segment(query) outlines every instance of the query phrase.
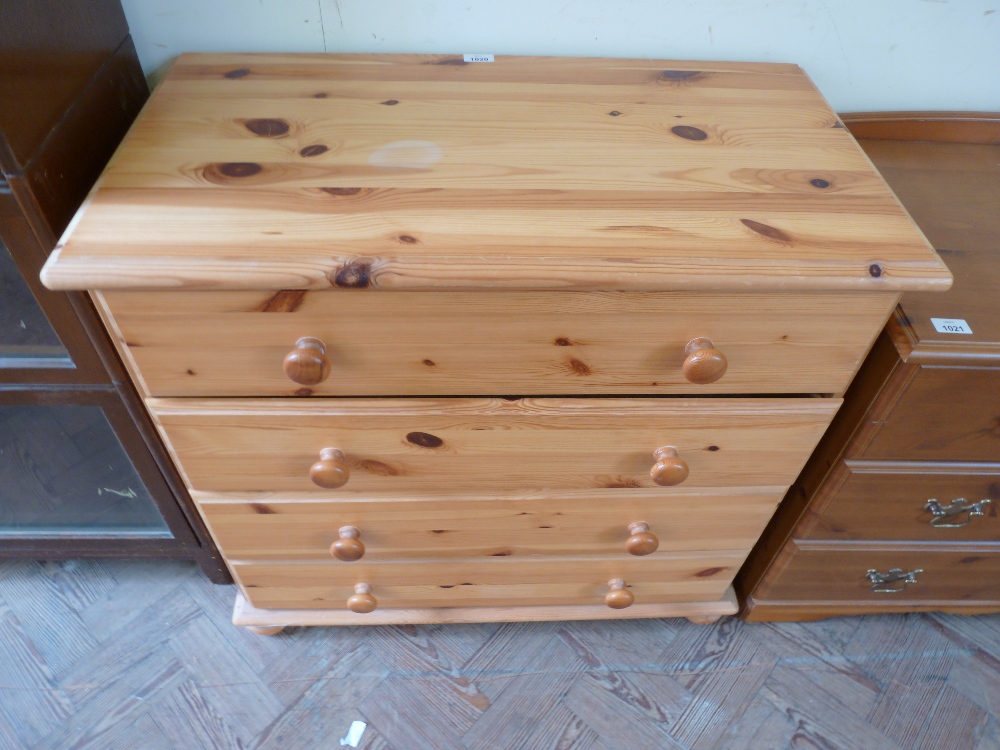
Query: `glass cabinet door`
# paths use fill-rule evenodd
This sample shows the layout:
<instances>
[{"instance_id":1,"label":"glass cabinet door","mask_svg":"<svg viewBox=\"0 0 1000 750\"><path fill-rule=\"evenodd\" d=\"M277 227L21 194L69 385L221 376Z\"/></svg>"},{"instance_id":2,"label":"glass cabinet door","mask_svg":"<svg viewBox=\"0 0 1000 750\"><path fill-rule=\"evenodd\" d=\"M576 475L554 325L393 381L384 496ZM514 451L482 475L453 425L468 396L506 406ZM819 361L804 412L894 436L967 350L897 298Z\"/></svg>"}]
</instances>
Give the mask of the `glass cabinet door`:
<instances>
[{"instance_id":1,"label":"glass cabinet door","mask_svg":"<svg viewBox=\"0 0 1000 750\"><path fill-rule=\"evenodd\" d=\"M0 537L41 535L150 537L171 538L172 534L118 439L102 408L92 405L0 404Z\"/></svg>"},{"instance_id":2,"label":"glass cabinet door","mask_svg":"<svg viewBox=\"0 0 1000 750\"><path fill-rule=\"evenodd\" d=\"M0 368L74 368L74 363L22 276L7 247L0 241Z\"/></svg>"}]
</instances>

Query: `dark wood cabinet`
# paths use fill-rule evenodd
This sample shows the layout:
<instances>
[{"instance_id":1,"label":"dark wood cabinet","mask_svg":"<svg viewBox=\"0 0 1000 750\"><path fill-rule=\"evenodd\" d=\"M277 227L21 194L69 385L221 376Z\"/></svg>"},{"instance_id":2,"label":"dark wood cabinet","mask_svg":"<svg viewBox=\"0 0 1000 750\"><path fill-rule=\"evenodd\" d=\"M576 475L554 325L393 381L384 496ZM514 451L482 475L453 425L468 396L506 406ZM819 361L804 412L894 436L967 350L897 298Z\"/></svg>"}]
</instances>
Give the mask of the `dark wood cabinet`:
<instances>
[{"instance_id":1,"label":"dark wood cabinet","mask_svg":"<svg viewBox=\"0 0 1000 750\"><path fill-rule=\"evenodd\" d=\"M736 579L745 618L752 620L811 619L842 614L933 609L969 613L1000 609L1000 293L1000 115L905 114L845 117L845 122L955 275L953 287L943 295L907 291L847 393L842 409Z\"/></svg>"},{"instance_id":2,"label":"dark wood cabinet","mask_svg":"<svg viewBox=\"0 0 1000 750\"><path fill-rule=\"evenodd\" d=\"M229 581L228 573L167 456L87 294L50 292L37 280L40 269L149 94L118 0L36 0L5 4L0 32L0 358L0 556L24 556L50 559L81 556L193 557L214 581Z\"/></svg>"}]
</instances>

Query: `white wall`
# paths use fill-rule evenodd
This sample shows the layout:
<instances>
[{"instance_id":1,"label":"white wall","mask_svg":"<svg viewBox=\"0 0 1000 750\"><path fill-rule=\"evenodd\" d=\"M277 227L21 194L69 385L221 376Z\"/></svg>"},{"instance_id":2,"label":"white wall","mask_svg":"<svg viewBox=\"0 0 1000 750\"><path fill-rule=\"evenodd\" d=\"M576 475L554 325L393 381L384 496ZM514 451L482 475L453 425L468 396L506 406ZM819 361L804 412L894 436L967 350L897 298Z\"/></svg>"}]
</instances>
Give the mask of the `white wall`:
<instances>
[{"instance_id":1,"label":"white wall","mask_svg":"<svg viewBox=\"0 0 1000 750\"><path fill-rule=\"evenodd\" d=\"M1000 0L491 0L150 0L124 0L123 4L145 70L154 82L172 56L185 51L423 52L601 56L793 62L803 66L837 111L929 109L1000 111Z\"/></svg>"}]
</instances>

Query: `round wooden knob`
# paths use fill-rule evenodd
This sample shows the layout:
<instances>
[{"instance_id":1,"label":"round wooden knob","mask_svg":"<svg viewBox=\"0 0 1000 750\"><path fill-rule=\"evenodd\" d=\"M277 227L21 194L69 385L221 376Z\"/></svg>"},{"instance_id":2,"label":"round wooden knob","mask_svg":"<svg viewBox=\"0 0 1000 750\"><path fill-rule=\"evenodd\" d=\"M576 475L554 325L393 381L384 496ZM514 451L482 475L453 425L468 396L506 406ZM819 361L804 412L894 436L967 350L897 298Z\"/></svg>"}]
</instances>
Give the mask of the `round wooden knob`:
<instances>
[{"instance_id":1,"label":"round wooden knob","mask_svg":"<svg viewBox=\"0 0 1000 750\"><path fill-rule=\"evenodd\" d=\"M339 529L339 537L331 546L330 551L332 556L342 561L355 561L362 558L365 552L365 547L359 538L360 534L360 530L356 527L352 526L344 526Z\"/></svg>"},{"instance_id":2,"label":"round wooden knob","mask_svg":"<svg viewBox=\"0 0 1000 750\"><path fill-rule=\"evenodd\" d=\"M366 583L357 583L354 588L356 593L347 599L347 605L348 609L356 613L369 613L375 610L377 606L377 600L371 593L371 586Z\"/></svg>"},{"instance_id":3,"label":"round wooden knob","mask_svg":"<svg viewBox=\"0 0 1000 750\"><path fill-rule=\"evenodd\" d=\"M696 384L708 384L718 381L726 372L728 365L727 359L723 353L714 348L713 342L707 338L695 338L688 343L685 348L686 358L682 366L682 373L689 382Z\"/></svg>"},{"instance_id":4,"label":"round wooden knob","mask_svg":"<svg viewBox=\"0 0 1000 750\"><path fill-rule=\"evenodd\" d=\"M677 485L685 481L689 474L689 468L686 462L678 456L678 450L672 446L665 446L656 449L653 454L656 461L650 472L651 476L655 483L661 486L672 486Z\"/></svg>"},{"instance_id":5,"label":"round wooden knob","mask_svg":"<svg viewBox=\"0 0 1000 750\"><path fill-rule=\"evenodd\" d=\"M321 340L311 337L303 337L296 341L294 349L284 358L283 369L287 377L296 383L308 386L316 385L326 380L330 373L331 363L326 354L326 346Z\"/></svg>"},{"instance_id":6,"label":"round wooden knob","mask_svg":"<svg viewBox=\"0 0 1000 750\"><path fill-rule=\"evenodd\" d=\"M643 521L638 521L630 524L628 528L630 535L625 544L626 551L630 554L636 556L645 556L651 554L657 550L659 543L658 538L653 534L649 532L649 526L647 522Z\"/></svg>"},{"instance_id":7,"label":"round wooden knob","mask_svg":"<svg viewBox=\"0 0 1000 750\"><path fill-rule=\"evenodd\" d=\"M309 474L313 483L322 488L329 489L336 489L347 483L350 475L349 469L345 462L345 453L337 448L323 448L320 452L320 460L311 466Z\"/></svg>"},{"instance_id":8,"label":"round wooden knob","mask_svg":"<svg viewBox=\"0 0 1000 750\"><path fill-rule=\"evenodd\" d=\"M608 607L615 609L624 609L634 603L634 595L626 588L625 580L617 578L609 581L608 584L610 590L605 597L605 602Z\"/></svg>"}]
</instances>

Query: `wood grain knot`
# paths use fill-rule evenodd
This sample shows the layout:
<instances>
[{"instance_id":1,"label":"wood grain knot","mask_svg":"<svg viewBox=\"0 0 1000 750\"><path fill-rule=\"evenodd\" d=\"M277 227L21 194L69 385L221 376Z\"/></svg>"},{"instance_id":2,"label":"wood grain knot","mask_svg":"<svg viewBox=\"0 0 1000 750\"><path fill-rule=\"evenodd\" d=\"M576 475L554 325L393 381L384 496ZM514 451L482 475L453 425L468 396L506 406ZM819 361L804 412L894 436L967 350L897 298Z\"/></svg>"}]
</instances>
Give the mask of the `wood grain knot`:
<instances>
[{"instance_id":1,"label":"wood grain knot","mask_svg":"<svg viewBox=\"0 0 1000 750\"><path fill-rule=\"evenodd\" d=\"M366 262L351 262L336 272L332 282L337 286L343 288L367 288L371 282L371 264Z\"/></svg>"},{"instance_id":2,"label":"wood grain knot","mask_svg":"<svg viewBox=\"0 0 1000 750\"><path fill-rule=\"evenodd\" d=\"M257 118L244 121L245 128L259 137L277 137L285 135L289 132L290 127L287 121L281 119L271 118Z\"/></svg>"},{"instance_id":3,"label":"wood grain knot","mask_svg":"<svg viewBox=\"0 0 1000 750\"><path fill-rule=\"evenodd\" d=\"M839 129L846 129L846 127L842 122L838 121L836 121L832 126L832 128Z\"/></svg>"},{"instance_id":4,"label":"wood grain knot","mask_svg":"<svg viewBox=\"0 0 1000 750\"><path fill-rule=\"evenodd\" d=\"M815 178L810 180L810 184L819 189L824 189L830 187L831 183L825 179L819 178Z\"/></svg>"},{"instance_id":5,"label":"wood grain knot","mask_svg":"<svg viewBox=\"0 0 1000 750\"><path fill-rule=\"evenodd\" d=\"M621 115L623 113L622 112L615 110L612 111L608 113L608 114L613 117L617 117Z\"/></svg>"},{"instance_id":6,"label":"wood grain knot","mask_svg":"<svg viewBox=\"0 0 1000 750\"><path fill-rule=\"evenodd\" d=\"M187 369L186 372L187 375L191 376L195 376L196 374L196 372L195 371L191 369Z\"/></svg>"},{"instance_id":7,"label":"wood grain knot","mask_svg":"<svg viewBox=\"0 0 1000 750\"><path fill-rule=\"evenodd\" d=\"M301 387L294 392L294 395L300 397L305 397L313 395L313 390L308 387Z\"/></svg>"},{"instance_id":8,"label":"wood grain knot","mask_svg":"<svg viewBox=\"0 0 1000 750\"><path fill-rule=\"evenodd\" d=\"M360 194L364 188L356 187L325 187L320 189L327 194L338 196L352 196Z\"/></svg>"},{"instance_id":9,"label":"wood grain knot","mask_svg":"<svg viewBox=\"0 0 1000 750\"><path fill-rule=\"evenodd\" d=\"M269 506L265 504L261 503L250 503L251 506L255 513L260 514L277 514L277 512Z\"/></svg>"},{"instance_id":10,"label":"wood grain knot","mask_svg":"<svg viewBox=\"0 0 1000 750\"><path fill-rule=\"evenodd\" d=\"M390 99L385 101L380 102L380 104L387 106L394 106L400 103L399 102L399 101L394 99Z\"/></svg>"},{"instance_id":11,"label":"wood grain knot","mask_svg":"<svg viewBox=\"0 0 1000 750\"><path fill-rule=\"evenodd\" d=\"M406 244L419 244L419 240L415 237L407 234L397 235L396 239L399 243Z\"/></svg>"},{"instance_id":12,"label":"wood grain knot","mask_svg":"<svg viewBox=\"0 0 1000 750\"><path fill-rule=\"evenodd\" d=\"M883 274L883 269L878 263L874 263L869 265L868 271L870 276L874 278L880 278Z\"/></svg>"},{"instance_id":13,"label":"wood grain knot","mask_svg":"<svg viewBox=\"0 0 1000 750\"><path fill-rule=\"evenodd\" d=\"M573 346L572 342L567 338L563 337L559 337L554 340L554 345L559 346Z\"/></svg>"},{"instance_id":14,"label":"wood grain knot","mask_svg":"<svg viewBox=\"0 0 1000 750\"><path fill-rule=\"evenodd\" d=\"M435 61L431 61L423 64L428 64L448 66L463 66L469 64L464 59L464 57L451 57Z\"/></svg>"},{"instance_id":15,"label":"wood grain knot","mask_svg":"<svg viewBox=\"0 0 1000 750\"><path fill-rule=\"evenodd\" d=\"M247 68L239 68L227 72L223 75L227 79L240 79L250 74L251 70Z\"/></svg>"},{"instance_id":16,"label":"wood grain knot","mask_svg":"<svg viewBox=\"0 0 1000 750\"><path fill-rule=\"evenodd\" d=\"M576 358L569 358L566 363L570 370L576 375L585 376L592 374L592 370L587 364Z\"/></svg>"},{"instance_id":17,"label":"wood grain knot","mask_svg":"<svg viewBox=\"0 0 1000 750\"><path fill-rule=\"evenodd\" d=\"M303 157L315 157L327 152L329 150L328 146L321 144L314 144L302 148L298 153Z\"/></svg>"},{"instance_id":18,"label":"wood grain knot","mask_svg":"<svg viewBox=\"0 0 1000 750\"><path fill-rule=\"evenodd\" d=\"M406 439L409 443L425 448L440 448L445 442L440 438L431 434L423 432L411 432L406 435Z\"/></svg>"},{"instance_id":19,"label":"wood grain knot","mask_svg":"<svg viewBox=\"0 0 1000 750\"><path fill-rule=\"evenodd\" d=\"M719 446L715 445L709 445L707 449L708 451L715 452L720 450Z\"/></svg>"},{"instance_id":20,"label":"wood grain knot","mask_svg":"<svg viewBox=\"0 0 1000 750\"><path fill-rule=\"evenodd\" d=\"M491 554L491 556L499 556L501 557L506 556L511 556L512 552L509 550L502 550Z\"/></svg>"},{"instance_id":21,"label":"wood grain knot","mask_svg":"<svg viewBox=\"0 0 1000 750\"><path fill-rule=\"evenodd\" d=\"M618 479L606 481L602 486L605 488L614 489L627 489L640 488L644 485L637 480L631 478L619 477Z\"/></svg>"},{"instance_id":22,"label":"wood grain knot","mask_svg":"<svg viewBox=\"0 0 1000 750\"><path fill-rule=\"evenodd\" d=\"M272 313L284 313L295 312L302 305L307 293L305 290L280 290L274 294L264 302L258 310L259 312Z\"/></svg>"},{"instance_id":23,"label":"wood grain knot","mask_svg":"<svg viewBox=\"0 0 1000 750\"><path fill-rule=\"evenodd\" d=\"M772 240L789 243L792 241L790 236L778 228L749 219L740 219L741 223L748 228L758 234Z\"/></svg>"},{"instance_id":24,"label":"wood grain knot","mask_svg":"<svg viewBox=\"0 0 1000 750\"><path fill-rule=\"evenodd\" d=\"M313 98L322 99L328 98L328 94L325 92L320 92L313 95Z\"/></svg>"},{"instance_id":25,"label":"wood grain knot","mask_svg":"<svg viewBox=\"0 0 1000 750\"><path fill-rule=\"evenodd\" d=\"M665 70L660 74L663 79L674 81L688 81L698 79L703 77L703 71L668 70L667 70Z\"/></svg>"},{"instance_id":26,"label":"wood grain knot","mask_svg":"<svg viewBox=\"0 0 1000 750\"><path fill-rule=\"evenodd\" d=\"M254 176L262 172L263 168L260 164L251 162L230 162L210 165L205 170L206 177L211 181L217 182L221 178L227 178L240 179Z\"/></svg>"},{"instance_id":27,"label":"wood grain knot","mask_svg":"<svg viewBox=\"0 0 1000 750\"><path fill-rule=\"evenodd\" d=\"M399 476L400 472L394 467L379 461L366 459L359 462L359 467L368 472L380 476Z\"/></svg>"},{"instance_id":28,"label":"wood grain knot","mask_svg":"<svg viewBox=\"0 0 1000 750\"><path fill-rule=\"evenodd\" d=\"M695 575L697 577L710 577L715 575L721 572L726 569L723 567L712 567L696 572Z\"/></svg>"},{"instance_id":29,"label":"wood grain knot","mask_svg":"<svg viewBox=\"0 0 1000 750\"><path fill-rule=\"evenodd\" d=\"M693 141L705 141L708 137L706 132L696 127L683 125L679 125L671 128L671 132L682 138Z\"/></svg>"},{"instance_id":30,"label":"wood grain knot","mask_svg":"<svg viewBox=\"0 0 1000 750\"><path fill-rule=\"evenodd\" d=\"M429 367L433 367L437 364L435 362L429 359L424 359L423 362L424 365Z\"/></svg>"}]
</instances>

